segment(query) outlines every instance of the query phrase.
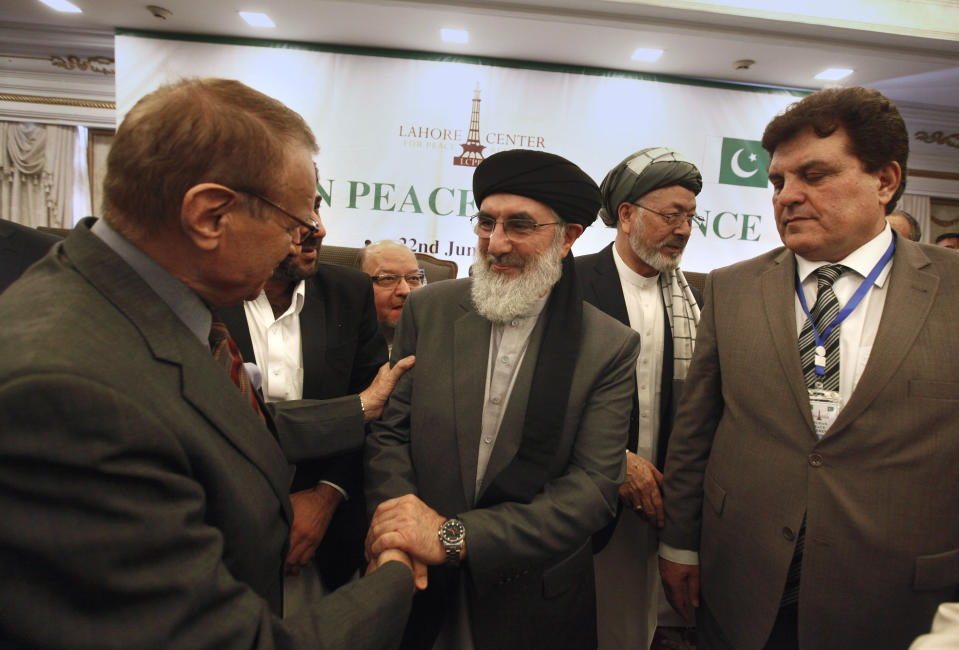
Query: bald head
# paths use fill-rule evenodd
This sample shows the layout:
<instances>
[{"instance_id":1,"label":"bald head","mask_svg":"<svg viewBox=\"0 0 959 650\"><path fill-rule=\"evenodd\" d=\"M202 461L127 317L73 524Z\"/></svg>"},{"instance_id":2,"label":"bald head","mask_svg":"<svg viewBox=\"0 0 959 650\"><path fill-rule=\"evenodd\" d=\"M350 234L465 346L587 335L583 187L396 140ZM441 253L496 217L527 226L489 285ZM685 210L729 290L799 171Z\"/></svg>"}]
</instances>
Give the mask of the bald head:
<instances>
[{"instance_id":1,"label":"bald head","mask_svg":"<svg viewBox=\"0 0 959 650\"><path fill-rule=\"evenodd\" d=\"M393 241L386 240L368 246L361 250L358 259L361 269L373 279L374 300L381 329L388 342L392 341L393 331L397 324L405 301L410 292L421 287L425 280L414 276L419 273L419 265L415 256L408 247Z\"/></svg>"}]
</instances>

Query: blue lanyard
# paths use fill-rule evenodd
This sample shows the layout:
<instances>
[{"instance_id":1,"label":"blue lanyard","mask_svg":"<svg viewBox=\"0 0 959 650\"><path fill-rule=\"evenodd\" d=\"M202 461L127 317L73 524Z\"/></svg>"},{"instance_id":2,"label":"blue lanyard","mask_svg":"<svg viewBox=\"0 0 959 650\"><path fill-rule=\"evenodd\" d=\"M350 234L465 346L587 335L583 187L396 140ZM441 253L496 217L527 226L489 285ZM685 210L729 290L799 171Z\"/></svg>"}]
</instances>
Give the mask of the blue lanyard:
<instances>
[{"instance_id":1,"label":"blue lanyard","mask_svg":"<svg viewBox=\"0 0 959 650\"><path fill-rule=\"evenodd\" d=\"M879 275L891 259L894 253L897 234L893 233L892 241L883 255L860 285L854 294L820 336L807 306L797 268L796 277L796 292L803 310L811 324L817 348L823 348L830 333L844 321L860 303ZM824 376L825 366L817 362L815 366L815 373L820 377ZM817 357L823 356L817 353Z\"/></svg>"}]
</instances>

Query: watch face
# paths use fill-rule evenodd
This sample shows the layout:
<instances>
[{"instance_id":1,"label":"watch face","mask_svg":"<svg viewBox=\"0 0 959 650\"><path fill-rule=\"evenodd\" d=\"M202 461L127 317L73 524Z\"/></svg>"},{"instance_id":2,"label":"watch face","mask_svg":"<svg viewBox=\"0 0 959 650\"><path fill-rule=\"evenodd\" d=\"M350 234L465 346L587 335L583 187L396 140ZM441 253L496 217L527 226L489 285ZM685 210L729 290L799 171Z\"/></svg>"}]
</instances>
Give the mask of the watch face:
<instances>
[{"instance_id":1,"label":"watch face","mask_svg":"<svg viewBox=\"0 0 959 650\"><path fill-rule=\"evenodd\" d=\"M465 536L465 527L461 521L456 519L448 519L442 526L440 530L440 536L443 542L453 544L461 542Z\"/></svg>"}]
</instances>

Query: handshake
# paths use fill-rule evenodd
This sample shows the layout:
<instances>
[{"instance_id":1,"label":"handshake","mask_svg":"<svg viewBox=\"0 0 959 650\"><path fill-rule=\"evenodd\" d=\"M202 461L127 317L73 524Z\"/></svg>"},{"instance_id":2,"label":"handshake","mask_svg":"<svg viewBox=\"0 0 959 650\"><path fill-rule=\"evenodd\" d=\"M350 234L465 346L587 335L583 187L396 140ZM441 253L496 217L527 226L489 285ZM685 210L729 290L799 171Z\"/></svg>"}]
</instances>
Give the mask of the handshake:
<instances>
[{"instance_id":1,"label":"handshake","mask_svg":"<svg viewBox=\"0 0 959 650\"><path fill-rule=\"evenodd\" d=\"M366 538L365 549L369 573L389 561L399 561L407 565L413 573L416 588L421 591L427 587L427 566L447 563L447 552L438 534L447 518L438 513L412 493L382 502L375 512ZM459 556L460 561L466 557L465 543L461 548Z\"/></svg>"}]
</instances>

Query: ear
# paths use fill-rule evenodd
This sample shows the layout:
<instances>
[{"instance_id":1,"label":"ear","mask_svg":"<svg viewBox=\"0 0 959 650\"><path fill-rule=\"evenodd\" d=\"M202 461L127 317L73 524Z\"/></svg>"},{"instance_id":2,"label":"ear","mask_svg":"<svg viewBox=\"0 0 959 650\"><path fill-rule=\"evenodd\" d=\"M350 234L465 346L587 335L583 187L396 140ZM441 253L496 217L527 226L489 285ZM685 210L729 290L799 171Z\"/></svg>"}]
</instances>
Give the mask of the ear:
<instances>
[{"instance_id":1,"label":"ear","mask_svg":"<svg viewBox=\"0 0 959 650\"><path fill-rule=\"evenodd\" d=\"M190 241L201 250L213 250L217 248L231 221L238 216L236 213L239 197L236 192L222 185L214 183L203 183L189 188L185 194L181 206L180 222L183 232Z\"/></svg>"},{"instance_id":2,"label":"ear","mask_svg":"<svg viewBox=\"0 0 959 650\"><path fill-rule=\"evenodd\" d=\"M877 173L877 178L879 182L878 193L878 197L884 208L889 203L902 182L902 171L898 162L892 161L882 166Z\"/></svg>"},{"instance_id":3,"label":"ear","mask_svg":"<svg viewBox=\"0 0 959 650\"><path fill-rule=\"evenodd\" d=\"M562 247L562 257L565 258L569 251L572 245L584 231L584 226L576 223L569 223L565 225Z\"/></svg>"},{"instance_id":4,"label":"ear","mask_svg":"<svg viewBox=\"0 0 959 650\"><path fill-rule=\"evenodd\" d=\"M618 229L621 229L624 233L629 234L631 229L633 215L637 212L632 209L631 204L625 202L620 204L617 211L618 215Z\"/></svg>"}]
</instances>

